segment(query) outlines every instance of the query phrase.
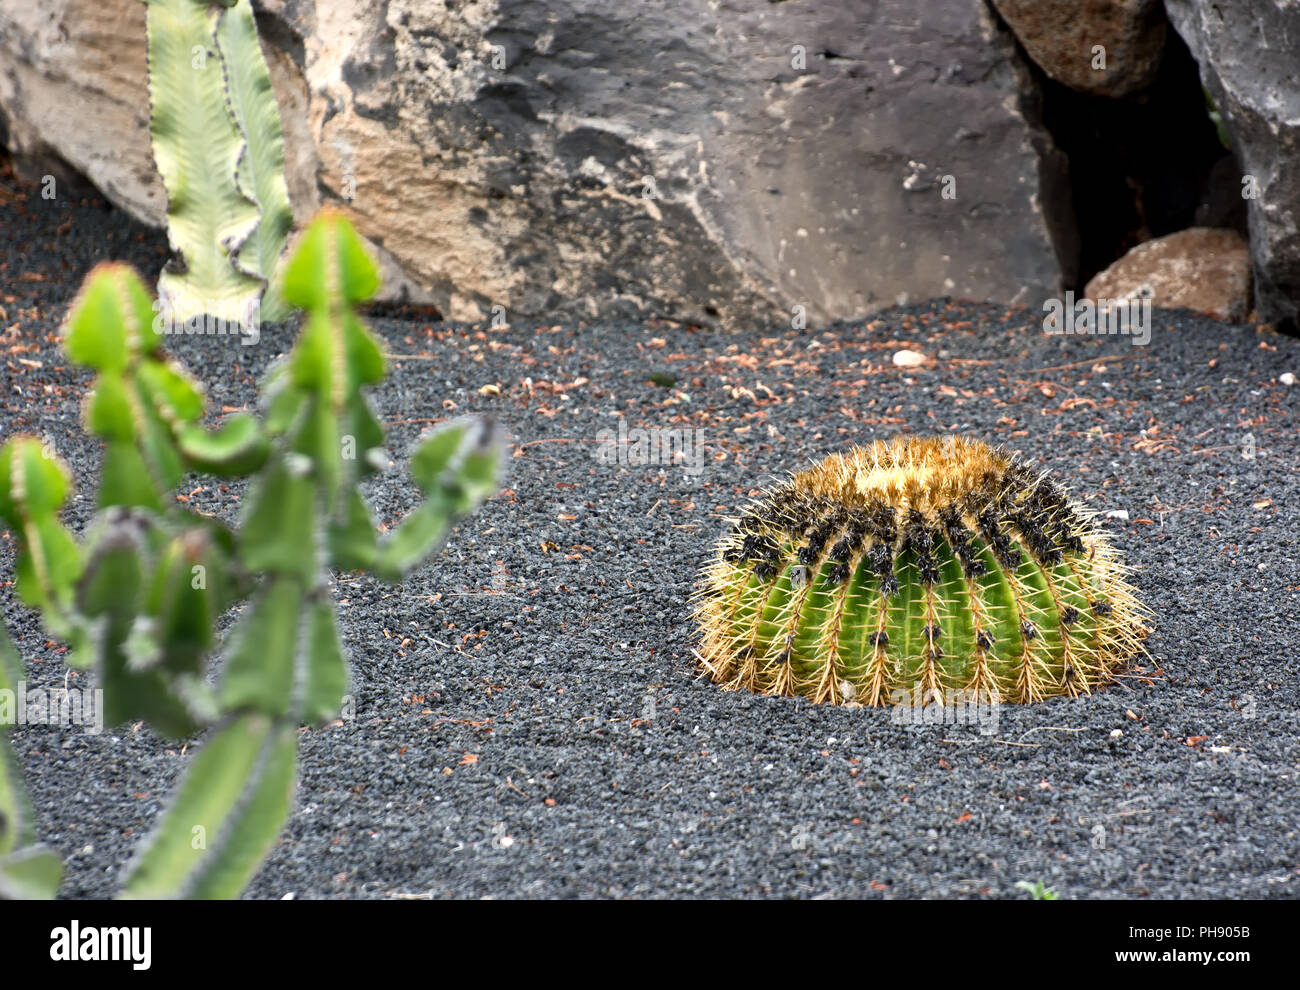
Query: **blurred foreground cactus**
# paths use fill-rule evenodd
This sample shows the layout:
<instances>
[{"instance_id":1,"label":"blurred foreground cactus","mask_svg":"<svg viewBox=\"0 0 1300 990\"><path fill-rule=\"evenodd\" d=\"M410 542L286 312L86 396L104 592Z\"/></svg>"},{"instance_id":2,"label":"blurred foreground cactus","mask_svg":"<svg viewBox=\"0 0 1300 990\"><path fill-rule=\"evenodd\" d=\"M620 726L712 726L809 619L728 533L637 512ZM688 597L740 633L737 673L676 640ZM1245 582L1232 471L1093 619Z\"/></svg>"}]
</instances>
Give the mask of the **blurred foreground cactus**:
<instances>
[{"instance_id":1,"label":"blurred foreground cactus","mask_svg":"<svg viewBox=\"0 0 1300 990\"><path fill-rule=\"evenodd\" d=\"M899 439L832 455L756 500L721 541L702 575L697 616L702 628L701 659L711 677L729 687L768 694L806 696L817 702L895 705L1026 703L1057 695L1077 696L1108 682L1122 663L1141 650L1144 611L1125 580L1126 569L1087 513L1051 481L1011 454L960 437Z\"/></svg>"},{"instance_id":2,"label":"blurred foreground cactus","mask_svg":"<svg viewBox=\"0 0 1300 990\"><path fill-rule=\"evenodd\" d=\"M239 325L284 319L290 313L274 275L293 222L284 171L285 159L281 121L249 0L145 0L152 138L155 160L168 195L168 231L173 255L159 279L159 302L165 318L176 325L207 317Z\"/></svg>"},{"instance_id":3,"label":"blurred foreground cactus","mask_svg":"<svg viewBox=\"0 0 1300 990\"><path fill-rule=\"evenodd\" d=\"M22 783L19 767L6 738L10 722L8 708L23 685L20 659L11 642L6 628L0 623L0 757L0 899L48 899L54 896L62 877L62 862L54 851L35 843L35 827L33 811Z\"/></svg>"},{"instance_id":4,"label":"blurred foreground cactus","mask_svg":"<svg viewBox=\"0 0 1300 990\"><path fill-rule=\"evenodd\" d=\"M128 266L104 263L89 274L64 328L69 357L99 372L83 409L87 428L106 444L95 513L81 542L63 527L58 514L70 490L67 470L39 439L17 436L0 448L0 513L19 539L18 590L23 601L42 612L49 633L70 643L69 665L97 670L108 725L142 718L166 736L184 737L211 725L215 729L190 766L157 831L127 872L126 897L236 896L255 871L287 818L296 770L296 727L336 717L347 689L348 672L328 585L330 569L364 569L392 582L438 549L450 526L494 491L503 456L490 425L470 418L447 424L421 441L409 466L425 500L381 541L358 484L385 464L383 431L361 391L385 375L383 352L353 309L378 287L378 270L343 216L326 211L306 229L284 271L284 296L307 313L297 345L267 376L264 420L239 413L214 432L204 428L201 386L162 351L146 290ZM190 510L172 496L186 470L251 478L238 528ZM216 620L232 605L246 601L231 631L218 643ZM208 676L208 659L220 653L216 684Z\"/></svg>"}]
</instances>

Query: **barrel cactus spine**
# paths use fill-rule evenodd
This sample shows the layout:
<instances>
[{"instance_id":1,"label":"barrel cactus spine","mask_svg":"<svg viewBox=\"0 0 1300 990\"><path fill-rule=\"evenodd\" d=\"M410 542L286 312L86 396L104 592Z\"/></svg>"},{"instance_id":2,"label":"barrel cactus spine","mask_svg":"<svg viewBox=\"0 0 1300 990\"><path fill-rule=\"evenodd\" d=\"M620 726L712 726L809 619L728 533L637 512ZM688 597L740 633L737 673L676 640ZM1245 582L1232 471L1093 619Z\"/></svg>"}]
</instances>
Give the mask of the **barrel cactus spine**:
<instances>
[{"instance_id":1,"label":"barrel cactus spine","mask_svg":"<svg viewBox=\"0 0 1300 990\"><path fill-rule=\"evenodd\" d=\"M701 574L695 613L702 632L697 655L711 678L729 688L829 702L871 705L946 703L955 697L1017 703L1087 693L1111 680L1122 664L1143 651L1145 610L1126 581L1129 571L1097 527L1094 516L1016 454L961 437L900 438L831 455L752 501L722 539Z\"/></svg>"}]
</instances>

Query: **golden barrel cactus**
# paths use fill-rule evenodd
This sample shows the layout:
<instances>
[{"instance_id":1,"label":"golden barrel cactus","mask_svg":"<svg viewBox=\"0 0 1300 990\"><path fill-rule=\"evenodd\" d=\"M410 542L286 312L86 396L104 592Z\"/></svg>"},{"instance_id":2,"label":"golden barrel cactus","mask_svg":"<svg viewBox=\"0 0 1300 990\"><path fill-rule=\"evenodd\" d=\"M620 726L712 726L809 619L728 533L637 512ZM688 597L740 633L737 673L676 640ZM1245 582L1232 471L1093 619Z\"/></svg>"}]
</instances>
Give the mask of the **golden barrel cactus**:
<instances>
[{"instance_id":1,"label":"golden barrel cactus","mask_svg":"<svg viewBox=\"0 0 1300 990\"><path fill-rule=\"evenodd\" d=\"M730 688L837 703L872 705L944 703L960 693L1007 704L1089 692L1110 680L1124 662L1142 650L1144 612L1125 579L1127 571L1088 512L1014 454L962 437L900 438L831 455L751 503L723 537L700 577L696 613L702 635L697 654L711 678Z\"/></svg>"}]
</instances>

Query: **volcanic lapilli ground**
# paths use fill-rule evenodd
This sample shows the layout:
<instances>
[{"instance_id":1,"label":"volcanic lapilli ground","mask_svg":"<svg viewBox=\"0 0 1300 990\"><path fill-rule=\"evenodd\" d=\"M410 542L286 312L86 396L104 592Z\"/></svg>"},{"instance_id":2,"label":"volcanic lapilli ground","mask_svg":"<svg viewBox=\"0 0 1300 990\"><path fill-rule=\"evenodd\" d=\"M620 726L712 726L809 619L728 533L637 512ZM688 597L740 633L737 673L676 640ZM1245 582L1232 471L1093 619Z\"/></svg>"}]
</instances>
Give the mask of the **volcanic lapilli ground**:
<instances>
[{"instance_id":1,"label":"volcanic lapilli ground","mask_svg":"<svg viewBox=\"0 0 1300 990\"><path fill-rule=\"evenodd\" d=\"M1297 399L1278 375L1300 371L1300 341L1184 313L1157 311L1151 345L1132 348L1126 339L1045 336L1036 311L941 300L890 310L869 321L801 334L770 328L732 335L662 322L482 327L376 318L372 324L393 355L391 377L373 394L397 462L428 423L468 411L492 412L514 434L512 472L502 493L456 533L441 557L397 588L347 574L338 577L339 610L354 669L354 718L304 732L296 813L247 893L252 897L713 896L1018 897L1017 880L1041 880L1065 897L1294 897L1300 890L1300 691L1297 686ZM1107 527L1153 615L1149 661L1098 694L1001 709L994 724L899 725L887 709L849 709L719 690L695 666L689 598L696 573L725 524L753 493L828 452L903 432L960 433L1008 445L1063 480L1089 509L1129 512ZM69 523L84 526L99 454L77 413L88 380L56 348L58 323L89 265L104 258L128 259L154 278L166 241L91 199L42 201L37 190L0 175L0 423L49 438L77 473ZM131 724L101 735L24 726L13 734L39 813L42 836L68 858L64 896L105 896L193 752ZM221 338L178 339L174 350L206 384L217 413L253 402L257 376L293 339L289 328L268 328L256 347ZM603 464L597 435L627 425L699 430L707 453L698 480L680 466ZM6 583L0 599L36 687L63 682L62 646L48 641ZM413 504L414 491L399 464L369 492L389 526ZM241 489L200 478L179 495L205 511L234 515ZM922 367L895 368L890 356L904 346L930 356ZM0 581L12 578L13 537L4 534Z\"/></svg>"}]
</instances>

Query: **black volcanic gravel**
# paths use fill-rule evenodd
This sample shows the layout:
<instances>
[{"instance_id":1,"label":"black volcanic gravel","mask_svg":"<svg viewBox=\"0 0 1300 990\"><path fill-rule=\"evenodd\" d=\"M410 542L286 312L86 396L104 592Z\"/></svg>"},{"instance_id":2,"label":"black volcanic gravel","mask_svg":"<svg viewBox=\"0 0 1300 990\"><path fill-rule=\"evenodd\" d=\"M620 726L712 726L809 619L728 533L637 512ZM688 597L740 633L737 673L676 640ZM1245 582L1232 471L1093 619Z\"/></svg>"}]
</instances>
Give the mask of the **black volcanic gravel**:
<instances>
[{"instance_id":1,"label":"black volcanic gravel","mask_svg":"<svg viewBox=\"0 0 1300 990\"><path fill-rule=\"evenodd\" d=\"M401 459L428 422L469 411L495 414L514 438L509 487L456 533L443 554L398 588L343 574L336 589L354 676L352 718L303 732L297 811L248 893L252 898L560 896L1024 897L1016 881L1043 881L1067 898L1295 897L1300 892L1297 493L1296 389L1278 381L1300 368L1300 341L1183 312L1158 311L1149 347L1122 338L1045 336L1039 312L953 300L887 310L872 321L802 334L771 327L732 335L662 322L495 328L376 319L371 323L394 355L390 377L374 394L397 466L370 491L390 526L413 502ZM1095 696L1003 710L991 735L974 725L895 725L887 711L841 709L725 692L697 675L688 594L708 547L754 488L837 448L905 431L956 431L1013 446L1062 478L1089 507L1129 514L1107 524L1155 618L1150 661ZM69 523L84 525L99 454L78 423L87 376L57 350L57 328L84 273L97 259L127 259L155 278L165 239L95 201L52 202L3 178L0 187L0 374L3 435L26 430L50 439L78 476ZM21 726L14 734L47 841L67 856L66 897L109 896L137 839L150 829L188 755L138 725L102 733ZM293 339L288 328L268 328L256 347L219 337L177 339L174 350L209 386L212 409L253 402L257 376ZM597 435L633 426L701 430L707 456L697 481L680 465L603 465ZM63 682L61 655L5 583L0 600L36 687ZM234 514L239 491L197 478L183 487L204 510ZM920 368L895 368L892 354L907 346L930 356ZM12 579L13 539L4 534L0 577Z\"/></svg>"}]
</instances>

